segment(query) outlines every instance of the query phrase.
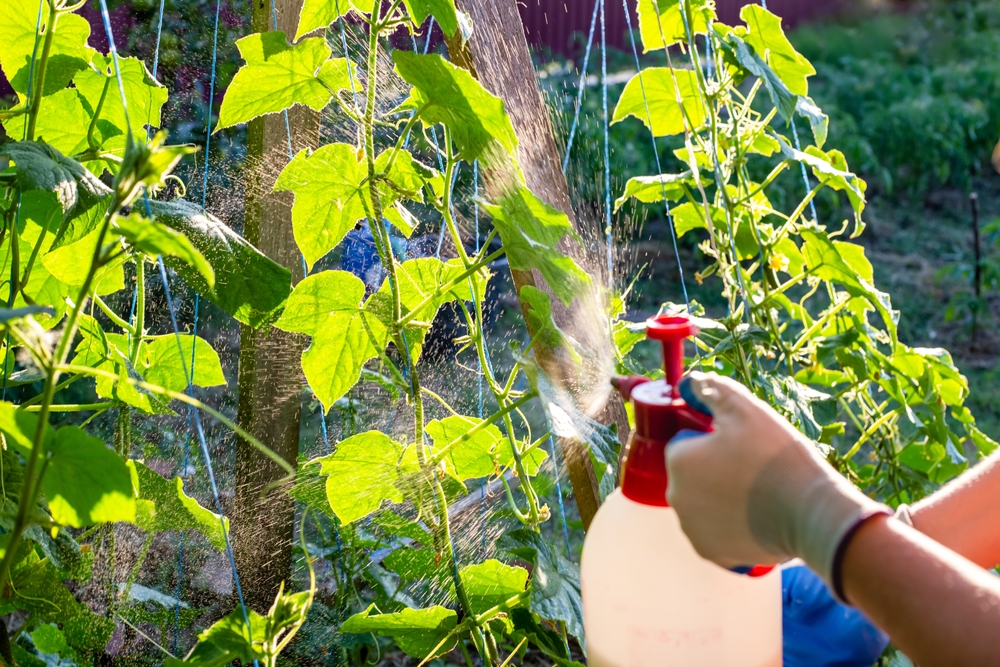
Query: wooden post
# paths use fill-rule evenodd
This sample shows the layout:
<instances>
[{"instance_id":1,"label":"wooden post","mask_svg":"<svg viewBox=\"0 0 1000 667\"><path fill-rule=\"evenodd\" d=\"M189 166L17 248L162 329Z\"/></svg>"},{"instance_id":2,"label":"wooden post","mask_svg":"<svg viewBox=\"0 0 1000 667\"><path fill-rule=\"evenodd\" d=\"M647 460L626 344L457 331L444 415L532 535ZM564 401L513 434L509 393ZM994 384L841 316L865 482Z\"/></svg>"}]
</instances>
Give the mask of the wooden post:
<instances>
[{"instance_id":1,"label":"wooden post","mask_svg":"<svg viewBox=\"0 0 1000 667\"><path fill-rule=\"evenodd\" d=\"M232 532L235 557L247 605L262 614L271 606L281 581L287 581L291 573L294 502L279 489L262 496L267 485L283 477L286 473L242 439L237 442L235 504L232 514ZM268 326L257 330L243 324L240 335L238 424L295 467L297 462L304 381L300 358L308 340L304 336L286 333ZM289 143L284 114L274 114L252 121L248 126L247 183L244 237L269 257L292 271L293 284L303 279L302 259L293 236L291 221L292 193L272 193L272 188L282 168L289 162ZM287 112L294 152L319 143L319 114L298 105ZM279 28L290 38L294 36L302 0L275 0ZM271 0L252 0L252 27L255 32L273 31Z\"/></svg>"},{"instance_id":2,"label":"wooden post","mask_svg":"<svg viewBox=\"0 0 1000 667\"><path fill-rule=\"evenodd\" d=\"M461 44L458 36L447 43L453 63L472 72L486 89L503 100L518 138L518 159L528 187L546 203L566 213L575 228L577 224L546 106L537 85L534 68L515 0L457 0L457 7L469 14L473 22L473 35L467 43ZM559 439L584 527L588 527L600 503L595 474L584 444L570 439ZM594 320L576 317L574 311L601 307L594 295L582 295L581 302L590 299L593 303L575 303L572 311L553 298L554 318L558 325L576 338L597 347L609 344L604 333L587 326ZM600 418L605 424L617 423L623 443L627 440L629 429L622 401L614 394ZM528 284L552 293L538 272L511 271L517 291ZM566 366L558 358L536 345L536 353L549 374L559 380L566 381L559 369ZM593 274L602 275L599 267L586 265L584 256L573 243L567 241L561 249L572 256ZM501 190L509 176L485 170L487 189ZM505 181L490 189L491 176Z\"/></svg>"}]
</instances>

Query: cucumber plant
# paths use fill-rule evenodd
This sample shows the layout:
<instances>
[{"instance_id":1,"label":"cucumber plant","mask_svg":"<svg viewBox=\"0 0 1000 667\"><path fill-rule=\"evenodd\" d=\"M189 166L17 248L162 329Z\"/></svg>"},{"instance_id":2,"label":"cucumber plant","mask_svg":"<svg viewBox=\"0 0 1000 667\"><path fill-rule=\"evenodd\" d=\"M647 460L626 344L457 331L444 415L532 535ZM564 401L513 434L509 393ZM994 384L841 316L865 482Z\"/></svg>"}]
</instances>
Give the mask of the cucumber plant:
<instances>
[{"instance_id":1,"label":"cucumber plant","mask_svg":"<svg viewBox=\"0 0 1000 667\"><path fill-rule=\"evenodd\" d=\"M145 284L150 272L169 267L238 320L260 327L276 319L291 290L289 272L266 258L207 212L183 200L156 201L173 167L195 148L167 145L165 134L156 132L167 93L139 60L99 52L89 46L90 24L78 13L84 2L11 0L0 33L0 63L16 94L16 104L0 113L6 136L0 146L0 216L0 258L4 297L2 310L4 372L0 427L3 436L0 585L0 615L19 611L23 620L9 642L7 628L0 632L0 655L7 664L34 664L26 645L81 663L103 653L117 624L143 613L131 593L155 535L166 531L198 531L216 550L228 549L227 522L186 494L182 478L165 479L135 457L132 416L174 414L171 403L204 413L236 430L225 416L194 398L189 388L225 385L219 357L206 340L189 334L152 331L148 328ZM244 632L245 617L230 615L205 632L195 656L208 652L270 663L302 623L312 592L279 594L268 617L249 612L250 632ZM116 522L135 524L145 535L144 545L128 572L114 574ZM97 610L77 599L73 592L91 579L95 561L110 561L113 577ZM115 433L108 443L82 428L99 415L117 412ZM96 399L89 403L61 403L68 387L89 381ZM126 276L134 280L135 301L130 314L117 307L132 301L115 297L126 290ZM75 415L88 416L78 425L59 425Z\"/></svg>"},{"instance_id":2,"label":"cucumber plant","mask_svg":"<svg viewBox=\"0 0 1000 667\"><path fill-rule=\"evenodd\" d=\"M969 387L946 350L909 347L897 337L898 316L888 296L874 285L872 266L862 246L850 241L863 232L866 183L850 171L841 151L824 148L829 120L808 96L808 79L815 71L784 35L779 18L757 4L741 9L742 25L728 26L718 23L711 3L694 0L639 0L639 30L645 49L662 53L662 66L645 68L627 84L615 110L614 123L634 116L656 137L677 137L684 146L674 151L673 171L629 179L617 207L631 198L650 205L667 205L677 235L701 234L699 248L706 262L695 277L716 280L728 305L728 315L715 321L703 320L697 364L734 375L786 415L806 435L817 442L833 464L869 493L894 504L913 502L966 468L969 455L985 455L996 449L996 443L979 430L965 403ZM839 193L851 219L829 226L816 219L812 201L823 190ZM785 171L784 191L797 179L802 197L789 212L773 207L767 195ZM631 365L628 356L638 337L624 322L615 325L621 364ZM799 134L812 140L801 150ZM702 315L700 307L691 303L691 314ZM666 306L684 311L687 304Z\"/></svg>"}]
</instances>

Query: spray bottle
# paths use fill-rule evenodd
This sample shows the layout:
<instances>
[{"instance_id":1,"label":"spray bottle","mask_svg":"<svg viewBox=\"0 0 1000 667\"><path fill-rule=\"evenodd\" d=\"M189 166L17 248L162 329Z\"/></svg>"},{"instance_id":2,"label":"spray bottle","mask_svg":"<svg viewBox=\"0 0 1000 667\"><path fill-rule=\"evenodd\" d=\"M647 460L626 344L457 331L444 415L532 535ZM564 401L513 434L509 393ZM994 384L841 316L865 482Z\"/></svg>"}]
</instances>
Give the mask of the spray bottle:
<instances>
[{"instance_id":1,"label":"spray bottle","mask_svg":"<svg viewBox=\"0 0 1000 667\"><path fill-rule=\"evenodd\" d=\"M684 368L683 342L698 331L688 318L662 315L648 321L647 337L662 342L666 376L664 380L650 381L640 378L623 378L616 383L619 391L634 404L635 428L627 450L621 487L609 496L596 515L586 537L582 556L581 575L589 667L780 667L782 663L782 608L780 571L754 567L749 576L726 570L700 557L682 531L675 511L667 503L666 445L680 430L712 431L711 417L695 410L680 398L677 386Z\"/></svg>"}]
</instances>

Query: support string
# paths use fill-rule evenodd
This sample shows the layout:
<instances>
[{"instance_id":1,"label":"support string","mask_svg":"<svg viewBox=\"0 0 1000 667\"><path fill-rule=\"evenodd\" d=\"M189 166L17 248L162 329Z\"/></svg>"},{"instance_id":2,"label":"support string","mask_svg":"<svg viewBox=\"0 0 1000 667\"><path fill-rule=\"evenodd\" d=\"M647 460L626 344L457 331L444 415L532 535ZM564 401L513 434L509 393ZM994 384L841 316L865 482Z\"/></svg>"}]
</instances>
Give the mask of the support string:
<instances>
[{"instance_id":1,"label":"support string","mask_svg":"<svg viewBox=\"0 0 1000 667\"><path fill-rule=\"evenodd\" d=\"M566 173L579 123L585 89L586 79L595 32L598 13L603 0L596 0L593 11L588 40L578 85L574 116L567 142L567 146L562 165L562 172Z\"/></svg>"},{"instance_id":2,"label":"support string","mask_svg":"<svg viewBox=\"0 0 1000 667\"><path fill-rule=\"evenodd\" d=\"M639 79L645 110L656 167L659 174L663 174L660 157L655 135L652 129L651 114L643 80L641 76L642 68L640 63L627 0L622 0L626 18L627 28L637 72L641 73ZM665 213L669 227L684 299L688 312L690 312L690 301L683 268L681 261L675 226L664 184L661 178L661 194L665 208Z\"/></svg>"}]
</instances>

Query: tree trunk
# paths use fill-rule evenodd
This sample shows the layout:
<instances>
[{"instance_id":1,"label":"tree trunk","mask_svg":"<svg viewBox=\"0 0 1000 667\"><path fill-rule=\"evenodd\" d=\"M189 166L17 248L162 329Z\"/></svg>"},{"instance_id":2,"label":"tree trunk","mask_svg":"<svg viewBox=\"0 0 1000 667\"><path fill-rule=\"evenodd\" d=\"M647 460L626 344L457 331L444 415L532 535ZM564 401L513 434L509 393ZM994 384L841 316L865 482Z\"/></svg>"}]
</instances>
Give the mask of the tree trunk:
<instances>
[{"instance_id":1,"label":"tree trunk","mask_svg":"<svg viewBox=\"0 0 1000 667\"><path fill-rule=\"evenodd\" d=\"M474 30L469 42L461 44L457 35L448 45L453 62L471 71L486 89L503 100L518 138L518 159L529 189L546 203L566 213L574 227L578 228L547 109L536 83L535 72L515 0L458 0L456 5L472 17ZM553 315L557 324L601 358L611 353L609 335L592 324L603 319L603 306L596 294L580 295L570 310L553 297ZM584 527L588 527L600 504L595 474L584 444L571 439L559 439ZM542 349L536 344L535 350L541 364L555 380L575 392L579 388L560 370L571 366L556 353ZM617 394L613 394L599 417L602 423L616 423L623 442L627 440L629 429L623 404ZM564 239L563 251L572 256L593 275L600 279L604 272L599 262L588 262L577 244ZM552 293L539 272L511 271L517 291L528 284ZM487 170L485 174L487 189L495 194L506 186L509 174L494 174ZM490 183L491 177L504 183Z\"/></svg>"},{"instance_id":2,"label":"tree trunk","mask_svg":"<svg viewBox=\"0 0 1000 667\"><path fill-rule=\"evenodd\" d=\"M291 573L294 503L281 489L264 494L266 486L284 476L285 472L242 439L237 442L235 506L232 513L232 533L235 557L247 605L263 614L270 607L282 581L287 581ZM238 385L239 395L238 424L295 467L297 461L304 380L300 358L308 340L304 336L286 333L267 326L258 330L242 325ZM278 175L289 160L289 144L284 114L274 114L252 121L248 126L247 186L244 234L246 239L275 261L291 270L294 284L303 278L302 259L293 236L291 221L292 194L271 192ZM295 152L319 142L319 115L298 105L287 113ZM275 0L279 28L290 37L295 33L302 0ZM273 30L270 0L253 0L252 27L255 32Z\"/></svg>"}]
</instances>

